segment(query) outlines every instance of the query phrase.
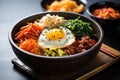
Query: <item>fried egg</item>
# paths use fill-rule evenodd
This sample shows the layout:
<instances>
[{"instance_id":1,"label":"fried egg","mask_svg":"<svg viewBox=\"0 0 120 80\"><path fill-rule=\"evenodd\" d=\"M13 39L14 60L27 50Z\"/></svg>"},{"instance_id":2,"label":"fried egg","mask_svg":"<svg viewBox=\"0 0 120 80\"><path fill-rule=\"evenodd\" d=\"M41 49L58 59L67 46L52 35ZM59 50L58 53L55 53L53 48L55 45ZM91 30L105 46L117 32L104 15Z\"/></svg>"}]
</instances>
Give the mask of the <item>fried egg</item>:
<instances>
[{"instance_id":1,"label":"fried egg","mask_svg":"<svg viewBox=\"0 0 120 80\"><path fill-rule=\"evenodd\" d=\"M73 33L68 29L64 27L60 26L62 27L47 28L43 29L43 30L40 35L38 39L38 43L41 48L63 48L69 45L70 45L75 42L75 37Z\"/></svg>"}]
</instances>

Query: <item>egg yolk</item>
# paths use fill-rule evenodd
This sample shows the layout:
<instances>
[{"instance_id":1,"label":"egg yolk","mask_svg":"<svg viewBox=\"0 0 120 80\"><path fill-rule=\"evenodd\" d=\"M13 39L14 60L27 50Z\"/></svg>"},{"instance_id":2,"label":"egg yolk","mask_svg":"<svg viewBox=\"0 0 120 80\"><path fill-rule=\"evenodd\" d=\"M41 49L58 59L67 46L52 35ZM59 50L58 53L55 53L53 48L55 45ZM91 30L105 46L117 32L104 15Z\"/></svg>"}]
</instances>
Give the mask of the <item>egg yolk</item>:
<instances>
[{"instance_id":1,"label":"egg yolk","mask_svg":"<svg viewBox=\"0 0 120 80\"><path fill-rule=\"evenodd\" d=\"M46 32L46 35L47 39L55 41L58 40L63 39L65 36L65 34L63 30L58 28L54 28L49 30Z\"/></svg>"}]
</instances>

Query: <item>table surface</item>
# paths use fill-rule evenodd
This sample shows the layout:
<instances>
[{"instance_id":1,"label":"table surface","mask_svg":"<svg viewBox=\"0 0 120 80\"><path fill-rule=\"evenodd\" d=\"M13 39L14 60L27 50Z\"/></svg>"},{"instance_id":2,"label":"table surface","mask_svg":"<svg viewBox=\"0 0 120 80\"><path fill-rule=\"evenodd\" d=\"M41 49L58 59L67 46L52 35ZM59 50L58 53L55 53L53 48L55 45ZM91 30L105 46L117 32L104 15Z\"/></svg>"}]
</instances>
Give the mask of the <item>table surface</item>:
<instances>
[{"instance_id":1,"label":"table surface","mask_svg":"<svg viewBox=\"0 0 120 80\"><path fill-rule=\"evenodd\" d=\"M42 8L40 6L40 1L42 0L0 0L0 36L1 34L0 41L0 45L1 43L0 50L0 80L29 80L31 79L30 76L24 74L20 72L15 69L14 68L11 62L12 59L16 57L12 50L8 40L8 34L11 27L17 22L27 16L31 15L35 13L39 13L42 12ZM109 67L103 71L97 74L89 79L87 80L120 80L120 68L119 70L120 65L120 61L116 63ZM107 35L109 36L105 36L104 40L104 44L105 43L110 46L120 51L120 39L116 37L111 36ZM100 1L101 0L88 0L88 3L86 8L91 4L95 2ZM120 1L118 0L114 0L116 1L120 3ZM83 14L87 16L86 12ZM118 35L117 35L118 37L120 36Z\"/></svg>"}]
</instances>

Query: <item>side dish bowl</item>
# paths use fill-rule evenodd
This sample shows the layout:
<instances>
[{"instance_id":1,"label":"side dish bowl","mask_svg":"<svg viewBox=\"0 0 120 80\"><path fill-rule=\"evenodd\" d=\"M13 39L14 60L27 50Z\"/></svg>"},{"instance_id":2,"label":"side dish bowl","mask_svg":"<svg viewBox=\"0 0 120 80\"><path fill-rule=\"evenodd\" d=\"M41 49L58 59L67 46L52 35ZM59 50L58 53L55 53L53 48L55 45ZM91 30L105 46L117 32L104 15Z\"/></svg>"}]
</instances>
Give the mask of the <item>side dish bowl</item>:
<instances>
[{"instance_id":1,"label":"side dish bowl","mask_svg":"<svg viewBox=\"0 0 120 80\"><path fill-rule=\"evenodd\" d=\"M41 0L40 5L42 7L43 11L48 11L50 10L55 11L64 11L62 10L66 11L73 12L75 11L70 11L68 10L74 9L77 5L77 8L79 8L75 10L76 13L80 13L81 14L85 11L86 5L82 2L79 0L70 0L70 3L69 0L67 1L63 1L65 0L61 1L63 0ZM80 4L81 6L82 7L78 7ZM60 2L62 1L62 3ZM72 1L72 2L71 3L71 1ZM66 6L66 4L67 4L67 5ZM51 6L51 7L50 8L50 6ZM48 10L48 9L49 9L49 10Z\"/></svg>"},{"instance_id":2,"label":"side dish bowl","mask_svg":"<svg viewBox=\"0 0 120 80\"><path fill-rule=\"evenodd\" d=\"M113 29L119 26L120 23L120 4L119 3L111 2L111 1L101 1L91 4L90 6L89 5L87 11L88 14L91 18L98 22L101 26L103 28L103 30L109 30L109 29ZM99 10L104 8L104 11L102 9L101 12L99 12L99 14L101 14L102 16L107 16L107 17L111 15L114 16L115 15L115 13L113 13L113 10L114 12L116 11L116 12L118 12L119 16L115 18L100 18L99 16L97 16L92 13L96 10L100 9ZM105 11L105 8L106 8L106 11ZM111 11L110 11L110 8L111 8ZM109 10L107 10L109 8ZM101 13L103 11L103 13ZM115 11L114 10L115 10ZM97 11L96 11L97 12ZM98 14L98 13L97 14Z\"/></svg>"},{"instance_id":3,"label":"side dish bowl","mask_svg":"<svg viewBox=\"0 0 120 80\"><path fill-rule=\"evenodd\" d=\"M86 17L84 15L78 14L67 12L43 12L45 13L41 13L30 16L23 19L16 23L11 29L9 33L9 41L14 52L19 59L26 65L32 69L36 72L51 73L60 73L71 72L79 70L86 66L90 64L90 62L94 60L94 59L98 53L102 43L103 39L103 32L99 24L98 24L93 20ZM14 35L18 32L21 27L27 24L27 22L33 22L37 19L42 17L47 14L56 15L57 15L65 17L65 19L74 19L78 17L79 17L83 20L90 23L92 28L93 28L94 32L96 33L98 37L98 41L97 42L94 46L87 50L87 51L71 55L68 56L56 57L40 56L35 54L31 54L31 53L24 50L18 47L14 38L15 37Z\"/></svg>"}]
</instances>

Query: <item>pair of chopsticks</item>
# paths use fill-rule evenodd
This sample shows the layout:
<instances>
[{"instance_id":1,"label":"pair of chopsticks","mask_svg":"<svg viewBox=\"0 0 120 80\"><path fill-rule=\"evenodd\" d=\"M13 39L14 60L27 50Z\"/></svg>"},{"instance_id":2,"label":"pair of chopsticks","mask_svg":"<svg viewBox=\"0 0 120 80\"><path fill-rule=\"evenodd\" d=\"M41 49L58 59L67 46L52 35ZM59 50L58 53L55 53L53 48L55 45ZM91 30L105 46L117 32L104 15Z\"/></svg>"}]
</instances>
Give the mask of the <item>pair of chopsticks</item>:
<instances>
[{"instance_id":1,"label":"pair of chopsticks","mask_svg":"<svg viewBox=\"0 0 120 80\"><path fill-rule=\"evenodd\" d=\"M114 49L103 43L100 49L100 51L101 51L114 58L120 56L120 52Z\"/></svg>"}]
</instances>

